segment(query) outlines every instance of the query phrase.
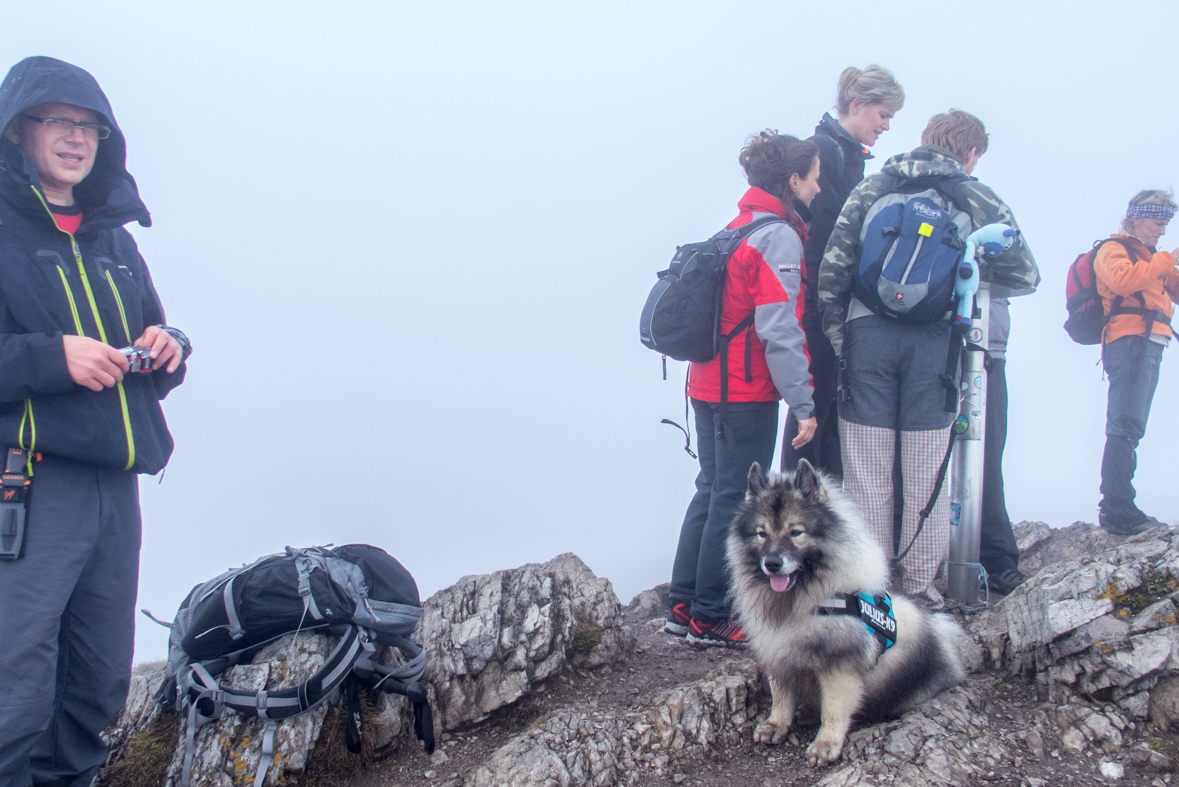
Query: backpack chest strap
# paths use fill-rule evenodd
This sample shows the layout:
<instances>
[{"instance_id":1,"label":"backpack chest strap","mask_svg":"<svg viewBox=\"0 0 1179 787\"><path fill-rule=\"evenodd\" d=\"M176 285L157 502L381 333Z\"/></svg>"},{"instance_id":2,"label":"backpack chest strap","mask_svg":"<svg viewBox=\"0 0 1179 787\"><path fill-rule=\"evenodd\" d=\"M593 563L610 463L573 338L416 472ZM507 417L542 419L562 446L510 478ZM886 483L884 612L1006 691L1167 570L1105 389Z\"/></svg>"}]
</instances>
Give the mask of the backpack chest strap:
<instances>
[{"instance_id":1,"label":"backpack chest strap","mask_svg":"<svg viewBox=\"0 0 1179 787\"><path fill-rule=\"evenodd\" d=\"M854 617L858 619L869 634L875 637L881 644L883 652L895 644L897 633L897 623L893 609L890 595L886 593L873 595L863 592L857 592L830 599L821 603L814 614L821 615L837 615Z\"/></svg>"}]
</instances>

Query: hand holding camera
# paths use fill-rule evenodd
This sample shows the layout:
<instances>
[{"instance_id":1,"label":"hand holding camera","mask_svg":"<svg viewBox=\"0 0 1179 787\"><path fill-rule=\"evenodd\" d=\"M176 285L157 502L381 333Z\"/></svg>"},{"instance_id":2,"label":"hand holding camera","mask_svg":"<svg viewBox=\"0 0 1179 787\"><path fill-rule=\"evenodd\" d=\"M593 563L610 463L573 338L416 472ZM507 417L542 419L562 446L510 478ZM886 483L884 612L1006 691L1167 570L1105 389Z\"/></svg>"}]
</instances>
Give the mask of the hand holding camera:
<instances>
[{"instance_id":1,"label":"hand holding camera","mask_svg":"<svg viewBox=\"0 0 1179 787\"><path fill-rule=\"evenodd\" d=\"M152 361L150 349L135 344L119 349L119 352L127 359L129 366L128 373L146 373L152 371Z\"/></svg>"}]
</instances>

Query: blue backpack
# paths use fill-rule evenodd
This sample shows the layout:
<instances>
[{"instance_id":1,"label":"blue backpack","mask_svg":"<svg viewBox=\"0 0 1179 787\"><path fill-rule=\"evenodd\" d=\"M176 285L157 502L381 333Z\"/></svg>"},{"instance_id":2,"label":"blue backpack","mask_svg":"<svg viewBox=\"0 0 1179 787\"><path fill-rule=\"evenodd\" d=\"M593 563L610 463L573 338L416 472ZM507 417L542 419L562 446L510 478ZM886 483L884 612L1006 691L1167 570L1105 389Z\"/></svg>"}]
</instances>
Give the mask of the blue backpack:
<instances>
[{"instance_id":1,"label":"blue backpack","mask_svg":"<svg viewBox=\"0 0 1179 787\"><path fill-rule=\"evenodd\" d=\"M890 179L886 192L868 210L861 233L861 252L855 278L855 297L876 314L903 323L927 323L942 319L954 305L954 281L972 224L969 204L961 184L975 179L967 176L908 179L885 175Z\"/></svg>"}]
</instances>

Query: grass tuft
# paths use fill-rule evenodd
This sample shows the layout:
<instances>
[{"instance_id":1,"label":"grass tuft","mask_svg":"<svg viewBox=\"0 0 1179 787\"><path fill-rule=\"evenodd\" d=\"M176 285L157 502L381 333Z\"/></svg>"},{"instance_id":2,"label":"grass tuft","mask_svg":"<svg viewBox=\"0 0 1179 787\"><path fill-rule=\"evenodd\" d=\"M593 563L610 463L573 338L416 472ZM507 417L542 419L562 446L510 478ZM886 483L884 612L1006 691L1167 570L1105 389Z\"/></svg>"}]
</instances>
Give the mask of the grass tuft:
<instances>
[{"instance_id":1,"label":"grass tuft","mask_svg":"<svg viewBox=\"0 0 1179 787\"><path fill-rule=\"evenodd\" d=\"M603 631L603 627L594 623L583 615L576 615L575 620L575 626L570 647L571 653L576 656L587 655L600 644Z\"/></svg>"},{"instance_id":2,"label":"grass tuft","mask_svg":"<svg viewBox=\"0 0 1179 787\"><path fill-rule=\"evenodd\" d=\"M122 758L102 771L98 783L104 787L144 787L148 785L162 785L176 748L181 721L180 714L162 708L154 720L127 743Z\"/></svg>"}]
</instances>

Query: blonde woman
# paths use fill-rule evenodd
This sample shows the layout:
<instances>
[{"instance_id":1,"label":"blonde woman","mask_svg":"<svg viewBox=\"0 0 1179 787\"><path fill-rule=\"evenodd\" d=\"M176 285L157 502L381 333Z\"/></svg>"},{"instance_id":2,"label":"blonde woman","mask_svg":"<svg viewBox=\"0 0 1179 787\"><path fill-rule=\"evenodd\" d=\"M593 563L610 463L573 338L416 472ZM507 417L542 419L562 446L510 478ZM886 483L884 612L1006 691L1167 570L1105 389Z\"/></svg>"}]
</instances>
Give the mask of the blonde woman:
<instances>
[{"instance_id":1,"label":"blonde woman","mask_svg":"<svg viewBox=\"0 0 1179 787\"><path fill-rule=\"evenodd\" d=\"M869 150L889 127L891 118L904 106L905 92L886 68L869 64L864 70L853 67L846 68L839 78L836 105L838 119L825 112L811 140L819 149L821 191L811 204L808 221L809 235L804 252L808 285L803 320L815 389L814 394L815 416L818 423L816 437L799 450L791 446L798 431L798 421L793 412L788 415L781 454L782 470L792 471L802 457L837 479L843 475L835 401L836 381L835 354L822 329L817 300L818 270L829 238L848 195L864 177L865 162L872 157Z\"/></svg>"}]
</instances>

